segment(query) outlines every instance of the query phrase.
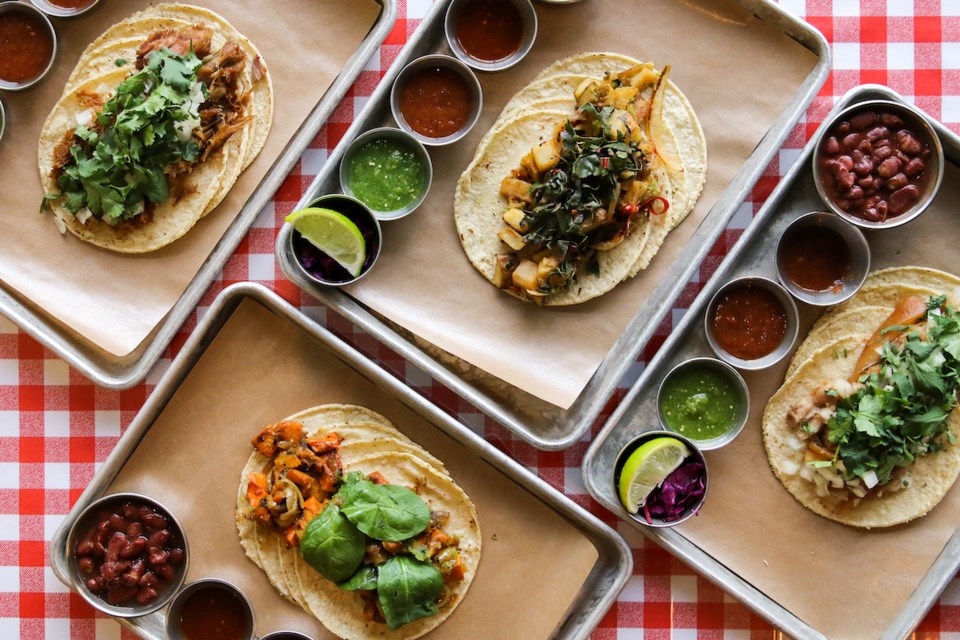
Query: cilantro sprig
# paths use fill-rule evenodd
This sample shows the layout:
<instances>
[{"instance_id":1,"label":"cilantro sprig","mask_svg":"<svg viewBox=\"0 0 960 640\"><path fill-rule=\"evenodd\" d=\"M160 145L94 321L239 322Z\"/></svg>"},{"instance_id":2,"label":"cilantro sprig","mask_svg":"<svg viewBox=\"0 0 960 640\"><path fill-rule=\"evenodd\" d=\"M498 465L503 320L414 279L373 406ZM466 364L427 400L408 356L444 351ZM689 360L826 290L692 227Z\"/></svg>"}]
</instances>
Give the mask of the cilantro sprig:
<instances>
[{"instance_id":1,"label":"cilantro sprig","mask_svg":"<svg viewBox=\"0 0 960 640\"><path fill-rule=\"evenodd\" d=\"M169 166L179 161L194 162L200 155L199 145L189 136L195 122L198 126L197 111L205 90L195 77L201 62L193 52L180 57L165 48L150 55L144 69L127 77L97 115L95 124L78 126L74 132L75 142L70 149L70 157L58 179L61 204L73 214L86 207L96 217L112 225L134 218L144 211L146 203L162 203L170 196L166 172Z\"/></svg>"},{"instance_id":2,"label":"cilantro sprig","mask_svg":"<svg viewBox=\"0 0 960 640\"><path fill-rule=\"evenodd\" d=\"M948 428L947 417L957 405L957 390L960 383L960 312L945 304L945 298L930 298L928 306L926 333L917 328L909 331L903 344L887 342L883 346L879 370L862 376L863 388L838 402L836 414L827 422L827 437L836 447L836 459L843 462L846 480L861 478L869 471L875 471L879 485L889 481L896 468L906 466L921 456L940 450L944 443L944 435L951 443L955 440Z\"/></svg>"}]
</instances>

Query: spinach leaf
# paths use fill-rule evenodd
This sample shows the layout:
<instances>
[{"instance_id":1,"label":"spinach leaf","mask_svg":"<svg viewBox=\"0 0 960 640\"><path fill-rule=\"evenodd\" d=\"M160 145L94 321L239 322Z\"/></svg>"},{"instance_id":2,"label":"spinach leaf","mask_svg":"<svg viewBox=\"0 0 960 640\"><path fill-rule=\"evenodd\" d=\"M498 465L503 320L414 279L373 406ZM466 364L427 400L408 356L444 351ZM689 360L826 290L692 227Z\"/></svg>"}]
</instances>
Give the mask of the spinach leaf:
<instances>
[{"instance_id":1,"label":"spinach leaf","mask_svg":"<svg viewBox=\"0 0 960 640\"><path fill-rule=\"evenodd\" d=\"M365 537L341 512L335 504L329 504L324 510L310 521L301 540L300 550L304 560L324 577L335 582L341 581L353 576L362 563L365 553Z\"/></svg>"},{"instance_id":2,"label":"spinach leaf","mask_svg":"<svg viewBox=\"0 0 960 640\"><path fill-rule=\"evenodd\" d=\"M373 590L377 589L378 581L378 572L376 566L367 565L363 565L348 579L337 584L339 588L346 591L367 590Z\"/></svg>"},{"instance_id":3,"label":"spinach leaf","mask_svg":"<svg viewBox=\"0 0 960 640\"><path fill-rule=\"evenodd\" d=\"M362 478L352 480L340 494L342 512L360 531L372 538L385 541L403 541L420 533L429 525L430 515L429 507L412 491L404 486L386 484L379 485Z\"/></svg>"},{"instance_id":4,"label":"spinach leaf","mask_svg":"<svg viewBox=\"0 0 960 640\"><path fill-rule=\"evenodd\" d=\"M443 579L439 570L432 563L415 561L411 556L399 555L391 558L380 567L377 591L379 602L388 626L393 630L414 620L436 614L438 610L435 600L443 591Z\"/></svg>"}]
</instances>

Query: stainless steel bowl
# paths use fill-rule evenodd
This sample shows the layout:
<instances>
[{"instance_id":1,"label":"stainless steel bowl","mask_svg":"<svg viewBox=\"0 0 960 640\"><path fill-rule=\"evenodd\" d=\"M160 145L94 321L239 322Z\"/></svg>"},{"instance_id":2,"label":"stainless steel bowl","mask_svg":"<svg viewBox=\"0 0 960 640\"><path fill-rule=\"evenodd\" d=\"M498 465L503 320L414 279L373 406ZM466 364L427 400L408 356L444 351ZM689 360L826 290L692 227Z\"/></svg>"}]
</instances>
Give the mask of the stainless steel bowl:
<instances>
[{"instance_id":1,"label":"stainless steel bowl","mask_svg":"<svg viewBox=\"0 0 960 640\"><path fill-rule=\"evenodd\" d=\"M357 199L351 196L338 194L331 194L318 198L310 203L309 207L327 208L338 212L351 219L362 231L365 227L370 229L367 239L367 259L362 270L358 276L342 280L326 280L316 275L301 262L301 256L298 250L299 243L307 243L296 230L289 235L292 253L296 257L295 262L303 274L312 281L325 286L345 286L353 283L362 278L373 269L379 257L382 247L383 236L381 227L377 218L367 206Z\"/></svg>"},{"instance_id":2,"label":"stainless steel bowl","mask_svg":"<svg viewBox=\"0 0 960 640\"><path fill-rule=\"evenodd\" d=\"M58 54L58 39L55 29L46 14L34 6L24 2L0 2L0 14L21 11L31 13L39 17L42 23L48 31L52 41L52 47L50 59L44 69L38 76L23 82L13 82L0 79L0 90L19 91L27 89L42 81L49 73L53 66Z\"/></svg>"},{"instance_id":3,"label":"stainless steel bowl","mask_svg":"<svg viewBox=\"0 0 960 640\"><path fill-rule=\"evenodd\" d=\"M816 188L821 198L830 210L848 222L864 229L887 229L897 227L907 223L921 215L929 206L939 191L944 173L944 154L942 144L935 130L926 116L914 107L887 100L871 100L853 105L840 112L829 124L821 129L822 133L816 144L812 158L812 166ZM875 109L893 112L928 139L930 143L931 154L926 171L930 172L926 178L926 186L919 201L904 213L881 222L872 222L851 214L840 208L828 195L821 179L820 166L825 140L834 126L845 121L858 112L870 109Z\"/></svg>"},{"instance_id":4,"label":"stainless steel bowl","mask_svg":"<svg viewBox=\"0 0 960 640\"><path fill-rule=\"evenodd\" d=\"M472 56L464 50L456 34L456 22L465 6L470 0L453 0L449 6L445 15L444 28L447 44L456 57L469 66L480 71L491 72L505 70L519 63L530 51L536 39L538 28L538 21L536 12L530 0L508 0L517 10L523 23L524 31L519 48L509 56L500 60L492 61L481 60Z\"/></svg>"},{"instance_id":5,"label":"stainless steel bowl","mask_svg":"<svg viewBox=\"0 0 960 640\"><path fill-rule=\"evenodd\" d=\"M428 152L420 141L404 130L391 127L383 127L367 131L354 139L347 149L341 161L339 172L340 187L344 194L357 198L349 185L349 170L351 162L358 151L369 142L382 139L396 141L411 150L420 164L425 170L421 177L420 193L416 200L404 207L390 211L379 211L368 205L374 216L380 220L395 220L410 214L420 206L427 195L431 186L433 177L432 163Z\"/></svg>"},{"instance_id":6,"label":"stainless steel bowl","mask_svg":"<svg viewBox=\"0 0 960 640\"><path fill-rule=\"evenodd\" d=\"M431 146L440 146L453 143L466 135L476 123L482 109L483 98L481 85L475 73L465 64L454 57L438 54L432 54L415 59L401 70L391 90L390 101L392 115L399 127L424 145ZM400 108L400 90L413 74L422 69L437 67L448 68L456 72L466 81L471 96L471 110L464 125L457 131L450 135L438 138L432 138L419 133L413 130L404 118Z\"/></svg>"},{"instance_id":7,"label":"stainless steel bowl","mask_svg":"<svg viewBox=\"0 0 960 640\"><path fill-rule=\"evenodd\" d=\"M97 609L112 616L123 618L139 617L161 609L172 599L182 585L187 572L190 559L190 551L184 529L171 511L155 500L144 495L133 493L117 493L102 497L88 505L74 522L67 536L67 556L71 558L69 565L69 576L75 588L84 600ZM75 553L77 542L95 526L100 511L113 508L127 501L145 504L161 513L169 520L171 527L182 543L185 558L176 568L173 579L165 585L155 600L145 605L121 606L111 605L87 588L84 577L78 569Z\"/></svg>"},{"instance_id":8,"label":"stainless steel bowl","mask_svg":"<svg viewBox=\"0 0 960 640\"><path fill-rule=\"evenodd\" d=\"M83 15L94 9L100 2L100 0L90 0L86 6L76 9L61 7L54 4L46 0L31 0L32 3L43 12L53 17L60 18L71 18Z\"/></svg>"},{"instance_id":9,"label":"stainless steel bowl","mask_svg":"<svg viewBox=\"0 0 960 640\"><path fill-rule=\"evenodd\" d=\"M631 513L620 504L621 512L631 519L644 525L655 528L667 528L677 526L697 514L705 502L709 489L709 470L704 456L700 447L688 438L672 431L654 430L643 433L623 447L617 457L614 469L613 482L615 495L619 495L619 480L621 471L631 453L648 441L656 438L667 437L676 439L684 443L692 454L704 466L704 492L695 506L687 509L681 517L674 521L667 522L661 519L651 517L651 521L647 520L643 513Z\"/></svg>"},{"instance_id":10,"label":"stainless steel bowl","mask_svg":"<svg viewBox=\"0 0 960 640\"><path fill-rule=\"evenodd\" d=\"M299 632L287 630L280 630L271 632L261 637L260 640L312 640L311 637Z\"/></svg>"},{"instance_id":11,"label":"stainless steel bowl","mask_svg":"<svg viewBox=\"0 0 960 640\"><path fill-rule=\"evenodd\" d=\"M732 280L720 288L713 296L708 304L704 319L704 328L707 341L710 347L719 358L739 369L748 370L758 370L771 366L782 359L790 352L798 334L799 326L799 314L794 300L784 287L769 279L755 276L749 276ZM718 302L722 296L733 289L748 285L762 288L772 293L783 305L787 318L786 332L779 345L770 353L760 358L749 360L736 357L721 347L713 334L711 320Z\"/></svg>"},{"instance_id":12,"label":"stainless steel bowl","mask_svg":"<svg viewBox=\"0 0 960 640\"><path fill-rule=\"evenodd\" d=\"M669 380L689 369L700 367L712 369L720 372L732 380L737 389L740 403L740 409L737 415L735 424L721 436L705 440L696 440L691 438L702 451L717 449L733 441L743 429L749 415L750 407L749 391L746 383L738 371L728 364L720 360L707 357L700 357L688 360L677 365L665 376L658 389L657 398L658 415L665 430L676 433L669 423L664 413L662 400L665 387Z\"/></svg>"},{"instance_id":13,"label":"stainless steel bowl","mask_svg":"<svg viewBox=\"0 0 960 640\"><path fill-rule=\"evenodd\" d=\"M838 304L850 298L861 288L869 273L871 260L871 253L869 244L860 229L846 222L834 214L825 212L812 212L801 216L795 220L785 229L778 242L776 259L778 276L781 283L794 297L803 302L816 306L829 306ZM784 263L783 253L785 242L792 234L811 227L830 229L838 233L848 247L850 256L849 275L843 279L842 286L838 290L814 291L800 287L787 275Z\"/></svg>"},{"instance_id":14,"label":"stainless steel bowl","mask_svg":"<svg viewBox=\"0 0 960 640\"><path fill-rule=\"evenodd\" d=\"M171 640L187 640L182 630L182 620L183 608L190 595L203 588L210 587L224 590L238 599L245 611L245 618L243 622L244 633L241 637L242 640L253 640L254 636L255 622L253 607L245 594L237 587L231 583L224 580L212 578L206 578L192 582L183 588L175 597L166 616L166 635Z\"/></svg>"}]
</instances>

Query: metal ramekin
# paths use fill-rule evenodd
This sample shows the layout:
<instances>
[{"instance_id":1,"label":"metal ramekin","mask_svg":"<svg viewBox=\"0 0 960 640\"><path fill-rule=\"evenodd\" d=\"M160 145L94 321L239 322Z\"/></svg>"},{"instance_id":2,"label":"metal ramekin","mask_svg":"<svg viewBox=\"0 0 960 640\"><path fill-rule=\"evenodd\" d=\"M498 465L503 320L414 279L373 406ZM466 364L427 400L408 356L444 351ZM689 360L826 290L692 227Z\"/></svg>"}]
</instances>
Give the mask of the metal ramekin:
<instances>
[{"instance_id":1,"label":"metal ramekin","mask_svg":"<svg viewBox=\"0 0 960 640\"><path fill-rule=\"evenodd\" d=\"M812 166L815 184L819 195L830 210L848 222L864 229L887 229L897 227L914 220L926 210L939 192L945 170L945 163L943 147L938 135L928 119L915 107L888 100L871 100L853 105L843 110L827 125L823 126L812 155ZM871 222L853 215L836 206L829 197L822 183L819 167L824 138L829 134L832 127L855 113L870 109L884 110L894 112L907 122L917 126L929 140L931 145L931 155L927 170L935 173L928 177L927 187L920 200L907 212L882 222Z\"/></svg>"},{"instance_id":2,"label":"metal ramekin","mask_svg":"<svg viewBox=\"0 0 960 640\"><path fill-rule=\"evenodd\" d=\"M4 102L0 101L0 140L2 140L4 132L6 128L6 117L3 103Z\"/></svg>"},{"instance_id":3,"label":"metal ramekin","mask_svg":"<svg viewBox=\"0 0 960 640\"><path fill-rule=\"evenodd\" d=\"M429 146L439 146L452 143L464 137L473 127L476 123L481 111L483 102L482 89L476 74L465 64L456 58L439 54L432 54L415 59L401 70L391 90L390 101L391 112L398 126L423 144ZM422 68L443 67L451 69L457 73L466 81L471 97L472 104L470 114L461 129L448 136L437 138L425 136L413 130L403 117L399 102L399 90L410 76Z\"/></svg>"},{"instance_id":4,"label":"metal ramekin","mask_svg":"<svg viewBox=\"0 0 960 640\"><path fill-rule=\"evenodd\" d=\"M269 633L261 637L260 640L311 640L313 639L309 636L300 632L288 630L277 630Z\"/></svg>"},{"instance_id":5,"label":"metal ramekin","mask_svg":"<svg viewBox=\"0 0 960 640\"><path fill-rule=\"evenodd\" d=\"M245 622L245 633L241 640L254 640L255 620L253 607L246 595L236 586L224 580L213 578L203 578L186 585L175 597L166 616L166 635L171 640L186 640L181 628L183 608L189 596L200 588L211 587L222 589L232 594L239 599L248 614L248 618Z\"/></svg>"},{"instance_id":6,"label":"metal ramekin","mask_svg":"<svg viewBox=\"0 0 960 640\"><path fill-rule=\"evenodd\" d=\"M371 257L368 244L368 256L363 269L358 276L342 281L328 281L314 275L302 265L296 251L295 243L300 240L300 234L294 230L289 236L289 240L295 264L310 281L327 286L344 286L354 283L368 274L374 267L382 251L383 237L382 231L379 221L372 211L361 201L349 195L335 194L329 194L318 198L310 203L309 207L317 207L330 209L339 212L352 220L356 223L361 219L373 227L376 240L375 250Z\"/></svg>"},{"instance_id":7,"label":"metal ramekin","mask_svg":"<svg viewBox=\"0 0 960 640\"><path fill-rule=\"evenodd\" d=\"M861 288L869 273L871 260L871 253L869 244L859 228L848 223L834 214L823 212L811 212L796 219L785 229L778 242L776 257L776 262L778 277L782 285L798 300L816 306L829 306L838 304L850 298ZM830 229L837 232L847 245L850 255L849 277L845 278L839 290L814 291L798 286L787 274L783 263L782 252L785 241L791 234L809 227L816 227Z\"/></svg>"},{"instance_id":8,"label":"metal ramekin","mask_svg":"<svg viewBox=\"0 0 960 640\"><path fill-rule=\"evenodd\" d=\"M799 332L799 314L794 300L784 287L769 279L756 276L749 276L732 280L718 289L711 298L704 317L704 328L707 341L710 347L720 359L739 369L748 370L758 370L771 366L785 357L791 350ZM763 288L773 293L782 304L787 315L787 326L785 334L779 345L770 353L760 358L750 360L738 358L721 347L713 334L711 320L720 297L729 291L747 285Z\"/></svg>"},{"instance_id":9,"label":"metal ramekin","mask_svg":"<svg viewBox=\"0 0 960 640\"><path fill-rule=\"evenodd\" d=\"M704 493L697 505L687 510L678 520L666 522L658 518L651 518L652 522L648 522L641 509L640 513L631 513L621 504L619 509L631 519L645 526L656 528L667 528L677 526L697 514L705 502L709 488L709 470L704 456L700 447L688 438L672 431L656 430L642 433L623 447L616 459L613 477L614 493L619 496L619 481L620 473L629 455L640 446L649 440L661 437L673 438L684 443L690 451L692 456L696 456L704 467Z\"/></svg>"},{"instance_id":10,"label":"metal ramekin","mask_svg":"<svg viewBox=\"0 0 960 640\"><path fill-rule=\"evenodd\" d=\"M737 389L740 402L740 410L736 418L736 422L727 432L720 436L706 440L694 440L688 436L702 451L717 449L733 441L743 429L748 419L750 408L749 390L745 381L738 371L728 364L718 359L707 357L698 357L683 362L676 366L665 376L658 389L657 398L657 405L660 421L664 429L673 433L677 433L669 424L663 411L662 398L666 384L671 378L688 369L700 367L713 369L719 371L733 381Z\"/></svg>"},{"instance_id":11,"label":"metal ramekin","mask_svg":"<svg viewBox=\"0 0 960 640\"><path fill-rule=\"evenodd\" d=\"M495 61L481 60L473 57L464 50L455 33L456 21L465 4L472 0L453 0L447 10L444 22L444 28L447 44L456 57L472 68L480 71L491 72L505 70L519 63L530 51L536 39L538 28L538 21L536 12L530 0L508 0L517 9L523 22L524 32L523 37L517 50L509 56L503 59Z\"/></svg>"},{"instance_id":12,"label":"metal ramekin","mask_svg":"<svg viewBox=\"0 0 960 640\"><path fill-rule=\"evenodd\" d=\"M60 18L72 18L84 15L94 9L100 2L100 0L91 0L88 5L79 9L73 9L61 7L53 4L47 0L30 0L35 6L45 13L53 17Z\"/></svg>"},{"instance_id":13,"label":"metal ramekin","mask_svg":"<svg viewBox=\"0 0 960 640\"><path fill-rule=\"evenodd\" d=\"M86 507L73 523L67 537L67 555L70 559L68 574L77 591L85 601L98 610L115 617L128 618L143 616L163 608L175 595L185 579L190 559L190 553L184 529L173 513L166 507L150 497L135 493L116 493L99 498ZM88 589L78 569L74 550L80 537L88 532L97 518L98 511L127 501L138 502L150 506L166 517L182 543L185 559L177 566L173 579L165 585L154 601L146 605L120 606L111 605Z\"/></svg>"},{"instance_id":14,"label":"metal ramekin","mask_svg":"<svg viewBox=\"0 0 960 640\"><path fill-rule=\"evenodd\" d=\"M405 207L389 211L378 211L371 206L367 205L375 217L380 220L395 220L410 214L420 206L426 197L432 184L433 174L432 164L429 154L419 140L406 131L391 127L382 127L367 131L354 139L345 152L339 168L339 180L341 189L343 193L352 197L357 197L349 187L348 176L351 161L360 148L369 142L380 139L395 140L408 147L414 154L425 171L421 177L420 193L417 199Z\"/></svg>"},{"instance_id":15,"label":"metal ramekin","mask_svg":"<svg viewBox=\"0 0 960 640\"><path fill-rule=\"evenodd\" d=\"M59 45L56 32L50 20L45 13L33 5L23 2L0 2L0 14L8 12L21 11L30 12L39 17L47 29L52 40L52 49L50 58L44 70L36 77L20 83L11 82L0 79L0 90L19 91L27 89L41 82L50 72L58 55Z\"/></svg>"}]
</instances>

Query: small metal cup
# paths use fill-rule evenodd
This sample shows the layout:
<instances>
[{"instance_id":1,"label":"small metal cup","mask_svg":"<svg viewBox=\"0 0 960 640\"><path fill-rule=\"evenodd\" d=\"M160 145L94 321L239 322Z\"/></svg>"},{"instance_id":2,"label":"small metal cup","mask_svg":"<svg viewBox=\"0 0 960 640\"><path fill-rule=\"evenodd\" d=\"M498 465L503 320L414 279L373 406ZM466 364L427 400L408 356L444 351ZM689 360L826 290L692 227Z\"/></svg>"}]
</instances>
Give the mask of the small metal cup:
<instances>
[{"instance_id":1,"label":"small metal cup","mask_svg":"<svg viewBox=\"0 0 960 640\"><path fill-rule=\"evenodd\" d=\"M187 572L190 556L188 541L183 528L172 512L154 499L135 493L116 493L99 498L87 506L76 519L71 527L67 537L67 555L70 559L68 567L68 574L75 588L84 600L96 609L114 617L129 618L143 616L163 608L174 596L182 585ZM88 589L84 578L78 570L75 550L80 538L94 526L100 510L116 506L128 501L147 505L158 511L168 519L171 528L182 542L185 560L177 566L173 579L163 587L155 600L145 605L119 606L111 605Z\"/></svg>"},{"instance_id":2,"label":"small metal cup","mask_svg":"<svg viewBox=\"0 0 960 640\"><path fill-rule=\"evenodd\" d=\"M261 637L260 640L313 640L311 637L299 632L286 630L278 630L280 631L275 631Z\"/></svg>"},{"instance_id":3,"label":"small metal cup","mask_svg":"<svg viewBox=\"0 0 960 640\"><path fill-rule=\"evenodd\" d=\"M370 230L367 237L367 258L359 275L341 280L328 280L314 273L302 263L302 254L306 251L320 251L314 247L295 230L289 234L289 240L296 264L308 279L319 284L329 286L345 286L353 283L362 278L373 269L380 255L383 240L382 229L376 216L366 205L352 196L337 194L332 194L318 197L308 206L332 209L351 219L363 231L365 227Z\"/></svg>"},{"instance_id":4,"label":"small metal cup","mask_svg":"<svg viewBox=\"0 0 960 640\"><path fill-rule=\"evenodd\" d=\"M6 128L6 117L3 103L4 102L0 101L0 140L2 140L4 132Z\"/></svg>"},{"instance_id":5,"label":"small metal cup","mask_svg":"<svg viewBox=\"0 0 960 640\"><path fill-rule=\"evenodd\" d=\"M212 578L205 578L193 582L184 587L175 597L166 616L166 629L167 637L171 640L187 640L182 630L182 616L184 607L189 597L197 591L204 588L214 588L221 589L229 593L239 601L243 607L245 618L243 622L244 634L241 636L242 640L253 640L255 624L253 607L244 593L236 586L224 580Z\"/></svg>"},{"instance_id":6,"label":"small metal cup","mask_svg":"<svg viewBox=\"0 0 960 640\"><path fill-rule=\"evenodd\" d=\"M521 61L530 51L536 39L538 28L538 21L536 12L530 0L508 0L517 9L523 23L524 33L519 46L516 51L504 59L493 61L481 60L472 56L463 49L456 34L456 23L465 4L472 0L453 0L447 10L444 22L444 28L447 44L456 57L467 65L479 71L492 72L504 70L512 67Z\"/></svg>"},{"instance_id":7,"label":"small metal cup","mask_svg":"<svg viewBox=\"0 0 960 640\"><path fill-rule=\"evenodd\" d=\"M399 127L421 143L427 146L440 146L450 144L457 141L466 136L476 123L481 112L483 100L482 89L476 74L465 64L457 59L446 55L434 54L421 57L414 60L401 70L391 90L390 101L392 115ZM404 118L400 106L400 90L413 74L423 69L433 67L441 67L451 69L461 76L466 82L470 92L471 104L471 110L464 125L457 131L450 135L438 138L432 138L419 133L413 130Z\"/></svg>"},{"instance_id":8,"label":"small metal cup","mask_svg":"<svg viewBox=\"0 0 960 640\"><path fill-rule=\"evenodd\" d=\"M414 154L417 160L425 170L421 177L420 193L416 200L404 207L390 211L378 211L367 205L375 217L379 220L395 220L410 214L420 206L426 197L432 184L433 175L432 164L429 154L419 140L404 130L391 127L382 127L367 131L354 139L345 152L340 164L339 173L340 187L344 194L353 197L357 197L349 187L349 170L351 162L356 154L363 146L372 141L381 139L394 140L409 148Z\"/></svg>"},{"instance_id":9,"label":"small metal cup","mask_svg":"<svg viewBox=\"0 0 960 640\"><path fill-rule=\"evenodd\" d=\"M657 404L660 421L665 430L676 433L667 420L663 406L663 395L665 387L672 378L689 369L700 367L708 368L719 371L730 379L737 388L740 407L735 423L723 435L706 440L693 440L702 451L717 449L733 441L740 433L746 424L750 409L749 391L746 383L738 371L728 364L720 360L707 357L700 357L687 360L674 367L664 378L660 385L657 395Z\"/></svg>"},{"instance_id":10,"label":"small metal cup","mask_svg":"<svg viewBox=\"0 0 960 640\"><path fill-rule=\"evenodd\" d=\"M46 14L33 5L23 2L0 2L0 14L19 11L31 13L39 18L47 30L52 42L52 48L50 58L44 70L34 78L21 82L13 82L0 79L0 90L19 91L27 89L42 81L50 73L58 54L58 40L56 32L50 20Z\"/></svg>"},{"instance_id":11,"label":"small metal cup","mask_svg":"<svg viewBox=\"0 0 960 640\"><path fill-rule=\"evenodd\" d=\"M47 0L31 0L32 3L43 12L53 17L60 18L72 18L84 15L92 10L99 4L100 0L92 0L85 6L76 9L57 6Z\"/></svg>"},{"instance_id":12,"label":"small metal cup","mask_svg":"<svg viewBox=\"0 0 960 640\"><path fill-rule=\"evenodd\" d=\"M884 100L871 100L852 105L842 111L827 125L823 126L812 155L812 165L815 184L819 195L830 210L848 222L863 229L887 229L897 227L912 221L923 213L930 205L940 188L945 170L945 163L943 147L938 135L926 116L916 108L899 102ZM867 109L876 109L895 113L930 141L931 153L927 169L931 174L919 201L904 213L881 222L872 222L851 214L838 207L828 195L821 179L820 163L824 140L834 126L856 113Z\"/></svg>"},{"instance_id":13,"label":"small metal cup","mask_svg":"<svg viewBox=\"0 0 960 640\"><path fill-rule=\"evenodd\" d=\"M755 276L749 276L732 280L717 290L708 304L704 319L705 334L709 346L720 359L739 369L748 370L759 370L773 365L781 360L790 352L798 334L799 326L799 314L794 300L784 287L769 279ZM719 300L723 295L733 289L748 285L762 288L772 293L782 304L786 313L787 325L785 334L778 346L770 353L760 358L748 360L737 357L721 347L713 334L711 320Z\"/></svg>"},{"instance_id":14,"label":"small metal cup","mask_svg":"<svg viewBox=\"0 0 960 640\"><path fill-rule=\"evenodd\" d=\"M801 216L795 220L785 229L778 242L776 258L778 277L782 285L798 300L816 306L830 306L838 304L850 298L861 288L869 273L871 260L871 253L869 244L860 229L846 222L838 216L824 212L812 212ZM786 273L783 254L785 243L794 233L810 227L825 228L837 232L847 245L850 255L849 277L845 277L839 290L812 291L799 286Z\"/></svg>"},{"instance_id":15,"label":"small metal cup","mask_svg":"<svg viewBox=\"0 0 960 640\"><path fill-rule=\"evenodd\" d=\"M642 433L623 447L616 459L613 478L614 492L619 495L619 481L621 471L629 455L647 441L661 437L673 438L684 443L692 454L704 466L704 492L695 506L689 508L675 521L667 522L658 518L653 518L648 522L642 511L638 513L631 513L621 506L622 512L635 521L652 528L667 528L676 526L684 522L698 513L706 499L709 487L709 473L703 453L696 443L685 437L672 431L654 430Z\"/></svg>"}]
</instances>

